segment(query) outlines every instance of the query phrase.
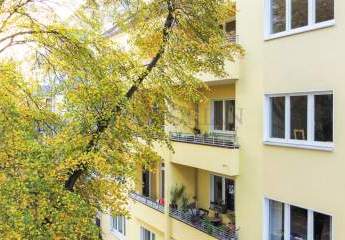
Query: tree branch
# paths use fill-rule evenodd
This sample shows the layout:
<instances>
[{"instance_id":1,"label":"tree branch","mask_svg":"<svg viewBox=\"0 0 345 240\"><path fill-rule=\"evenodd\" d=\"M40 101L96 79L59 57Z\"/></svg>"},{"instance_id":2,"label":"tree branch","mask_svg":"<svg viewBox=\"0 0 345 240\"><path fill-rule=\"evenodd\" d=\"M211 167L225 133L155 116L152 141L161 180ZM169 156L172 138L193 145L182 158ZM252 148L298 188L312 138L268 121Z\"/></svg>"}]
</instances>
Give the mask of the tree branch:
<instances>
[{"instance_id":1,"label":"tree branch","mask_svg":"<svg viewBox=\"0 0 345 240\"><path fill-rule=\"evenodd\" d=\"M166 46L169 39L171 29L172 29L174 22L175 19L173 13L174 10L171 1L167 1L168 7L169 12L164 25L163 32L163 42L159 50L148 65L147 64L146 70L137 80L134 84L128 91L125 98L129 99L133 96L138 89L138 88L142 83L145 79L156 66L158 62L159 61L166 50Z\"/></svg>"},{"instance_id":2,"label":"tree branch","mask_svg":"<svg viewBox=\"0 0 345 240\"><path fill-rule=\"evenodd\" d=\"M26 6L28 4L34 1L35 0L28 0L24 1L25 2L19 4L13 8L13 9L9 14L6 19L4 19L2 23L0 28L0 32L2 32L4 28L5 28L7 23L10 19L15 13L19 13L18 12L21 8Z\"/></svg>"},{"instance_id":3,"label":"tree branch","mask_svg":"<svg viewBox=\"0 0 345 240\"><path fill-rule=\"evenodd\" d=\"M173 4L171 0L167 0L168 10L168 14L165 21L162 34L163 40L160 48L156 54L152 59L146 67L146 71L141 74L132 86L127 92L125 96L126 100L130 100L138 90L140 86L143 82L157 65L159 61L162 57L166 50L168 41L169 41L172 29L175 21ZM96 138L108 128L110 122L110 118L106 120L101 120L97 122L97 126L96 130L93 134L94 137L91 139L87 147L87 151L91 151L97 143ZM83 174L85 170L84 171L85 166L80 166L80 168L74 170L65 183L65 188L69 191L74 192L74 187L76 183L79 178ZM120 112L121 108L122 107L118 106L113 110L113 117Z\"/></svg>"},{"instance_id":4,"label":"tree branch","mask_svg":"<svg viewBox=\"0 0 345 240\"><path fill-rule=\"evenodd\" d=\"M43 31L37 31L31 30L29 31L25 31L17 32L8 36L4 37L0 39L0 43L4 42L4 41L13 39L18 36L28 35L41 34L47 33L48 34L59 34L58 32L53 30L51 31L47 31L41 30Z\"/></svg>"}]
</instances>

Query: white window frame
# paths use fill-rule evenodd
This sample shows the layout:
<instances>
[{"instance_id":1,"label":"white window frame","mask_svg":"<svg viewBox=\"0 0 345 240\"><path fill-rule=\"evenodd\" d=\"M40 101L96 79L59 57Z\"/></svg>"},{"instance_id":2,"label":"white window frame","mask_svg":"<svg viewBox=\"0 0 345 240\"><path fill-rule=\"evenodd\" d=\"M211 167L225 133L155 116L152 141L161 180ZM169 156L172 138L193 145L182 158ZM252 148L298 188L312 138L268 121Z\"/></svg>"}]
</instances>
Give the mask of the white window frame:
<instances>
[{"instance_id":1,"label":"white window frame","mask_svg":"<svg viewBox=\"0 0 345 240\"><path fill-rule=\"evenodd\" d=\"M284 206L284 240L290 240L290 233L291 227L290 225L291 221L291 217L290 210L292 205L282 202L282 201L272 199L268 198L264 198L264 217L263 238L265 240L270 240L269 234L270 236L269 221L269 206L270 201L276 201L282 203ZM332 235L331 240L334 240L334 228L333 219L334 219L332 215L327 213L324 213L303 207L293 205L297 207L302 208L308 211L308 223L307 227L308 231L307 236L307 240L314 240L314 214L315 212L330 216L331 220L331 233Z\"/></svg>"},{"instance_id":2,"label":"white window frame","mask_svg":"<svg viewBox=\"0 0 345 240\"><path fill-rule=\"evenodd\" d=\"M226 118L225 103L226 101L231 100L235 101L235 109L236 107L236 102L235 98L222 98L218 99L212 99L210 103L211 104L210 108L211 110L211 114L210 118L211 128L212 132L221 133L233 133L236 131L229 131L224 129L226 128L225 123ZM214 102L218 102L216 101L222 101L223 103L223 130L216 130L214 124ZM234 119L235 123L235 129L236 127L236 119Z\"/></svg>"},{"instance_id":3,"label":"white window frame","mask_svg":"<svg viewBox=\"0 0 345 240\"><path fill-rule=\"evenodd\" d=\"M145 236L145 231L149 232L150 238L149 240L156 240L155 234L149 230L143 227L141 227L140 232L140 240L148 240L144 238Z\"/></svg>"},{"instance_id":4,"label":"white window frame","mask_svg":"<svg viewBox=\"0 0 345 240\"><path fill-rule=\"evenodd\" d=\"M271 17L272 12L271 11L271 6L272 0L265 0L265 40L269 40L278 38L291 35L323 28L334 26L336 22L335 19L335 9L334 10L334 19L318 23L316 23L316 19L315 15L316 11L316 0L308 0L308 25L295 29L291 29L291 0L286 0L286 11L285 15L286 25L286 30L278 33L271 33L272 26ZM334 3L334 8L336 7Z\"/></svg>"},{"instance_id":5,"label":"white window frame","mask_svg":"<svg viewBox=\"0 0 345 240\"><path fill-rule=\"evenodd\" d=\"M124 240L126 235L126 218L123 216L113 216L115 217L111 217L111 230L114 235L121 240ZM123 224L122 234L119 230L118 221L116 221L114 220L119 218L122 218ZM117 226L113 225L116 224L117 224Z\"/></svg>"},{"instance_id":6,"label":"white window frame","mask_svg":"<svg viewBox=\"0 0 345 240\"><path fill-rule=\"evenodd\" d=\"M334 92L332 91L320 91L316 92L303 92L299 93L279 94L265 94L264 113L264 144L269 145L273 145L291 147L310 149L320 150L327 151L333 151L335 147L334 140L334 130L335 126L334 109L335 109ZM314 141L314 95L326 95L331 93L333 96L333 142L324 142ZM307 136L307 140L300 140L290 139L290 96L307 96L308 100L308 111ZM270 136L271 130L271 108L270 99L273 97L285 97L285 138L274 138Z\"/></svg>"},{"instance_id":7,"label":"white window frame","mask_svg":"<svg viewBox=\"0 0 345 240\"><path fill-rule=\"evenodd\" d=\"M210 180L211 186L210 191L211 189L210 194L210 203L215 201L214 194L214 178L217 177L218 177L222 178L222 202L225 203L225 180L226 178L222 176L216 175L210 175Z\"/></svg>"}]
</instances>

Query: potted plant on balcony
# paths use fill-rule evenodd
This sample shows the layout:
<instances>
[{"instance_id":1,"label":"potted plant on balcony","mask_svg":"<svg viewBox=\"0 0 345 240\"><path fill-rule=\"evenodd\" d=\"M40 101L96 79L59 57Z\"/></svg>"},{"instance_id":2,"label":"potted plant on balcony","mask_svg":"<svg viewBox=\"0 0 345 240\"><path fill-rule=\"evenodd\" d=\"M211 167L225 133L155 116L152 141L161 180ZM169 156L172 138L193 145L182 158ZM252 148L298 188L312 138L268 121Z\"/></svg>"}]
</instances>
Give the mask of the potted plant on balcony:
<instances>
[{"instance_id":1,"label":"potted plant on balcony","mask_svg":"<svg viewBox=\"0 0 345 240\"><path fill-rule=\"evenodd\" d=\"M169 205L171 209L176 210L178 207L178 203L181 198L184 194L185 190L185 186L183 185L176 185L170 190L171 200L170 205Z\"/></svg>"},{"instance_id":2,"label":"potted plant on balcony","mask_svg":"<svg viewBox=\"0 0 345 240\"><path fill-rule=\"evenodd\" d=\"M201 130L199 128L195 127L194 126L193 131L194 135L200 135L201 134Z\"/></svg>"}]
</instances>

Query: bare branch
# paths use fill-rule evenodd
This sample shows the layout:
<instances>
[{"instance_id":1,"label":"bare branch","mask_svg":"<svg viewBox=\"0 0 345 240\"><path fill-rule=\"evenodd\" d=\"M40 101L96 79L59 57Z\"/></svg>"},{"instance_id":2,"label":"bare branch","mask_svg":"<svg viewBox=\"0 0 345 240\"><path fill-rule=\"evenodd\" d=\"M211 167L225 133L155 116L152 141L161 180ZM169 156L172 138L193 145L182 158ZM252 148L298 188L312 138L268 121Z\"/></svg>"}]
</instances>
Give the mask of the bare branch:
<instances>
[{"instance_id":1,"label":"bare branch","mask_svg":"<svg viewBox=\"0 0 345 240\"><path fill-rule=\"evenodd\" d=\"M0 30L1 33L5 27L7 23L15 13L19 13L18 12L21 8L26 6L28 4L34 1L35 0L27 0L22 3L14 7L14 8L9 14L6 19L5 19L1 25Z\"/></svg>"},{"instance_id":2,"label":"bare branch","mask_svg":"<svg viewBox=\"0 0 345 240\"><path fill-rule=\"evenodd\" d=\"M12 40L14 39L11 39L11 41L3 47L1 48L0 49L0 54L5 51L5 50L9 48L17 45L21 45L26 44L30 42L35 42L31 40L14 41Z\"/></svg>"},{"instance_id":3,"label":"bare branch","mask_svg":"<svg viewBox=\"0 0 345 240\"><path fill-rule=\"evenodd\" d=\"M29 35L42 34L59 34L58 32L53 30L49 31L44 31L46 30L37 31L32 30L28 31L25 31L17 32L8 36L4 37L0 39L0 43L4 42L4 41L13 39L19 36Z\"/></svg>"}]
</instances>

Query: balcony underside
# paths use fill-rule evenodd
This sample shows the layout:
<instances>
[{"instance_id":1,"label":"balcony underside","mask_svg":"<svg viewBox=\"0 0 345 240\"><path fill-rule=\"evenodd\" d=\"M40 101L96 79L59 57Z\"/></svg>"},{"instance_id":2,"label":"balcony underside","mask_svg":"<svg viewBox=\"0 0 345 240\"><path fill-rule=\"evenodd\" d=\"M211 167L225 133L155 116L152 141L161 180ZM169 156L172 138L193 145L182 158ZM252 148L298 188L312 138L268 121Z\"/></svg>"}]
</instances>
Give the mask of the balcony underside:
<instances>
[{"instance_id":1,"label":"balcony underside","mask_svg":"<svg viewBox=\"0 0 345 240\"><path fill-rule=\"evenodd\" d=\"M173 147L175 152L171 158L171 162L190 167L201 169L212 172L217 173L228 176L235 176L239 175L239 149L237 148L231 149L223 147L218 147L205 145L195 144L191 144L183 142L173 142Z\"/></svg>"}]
</instances>

